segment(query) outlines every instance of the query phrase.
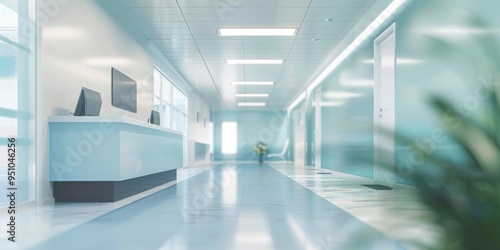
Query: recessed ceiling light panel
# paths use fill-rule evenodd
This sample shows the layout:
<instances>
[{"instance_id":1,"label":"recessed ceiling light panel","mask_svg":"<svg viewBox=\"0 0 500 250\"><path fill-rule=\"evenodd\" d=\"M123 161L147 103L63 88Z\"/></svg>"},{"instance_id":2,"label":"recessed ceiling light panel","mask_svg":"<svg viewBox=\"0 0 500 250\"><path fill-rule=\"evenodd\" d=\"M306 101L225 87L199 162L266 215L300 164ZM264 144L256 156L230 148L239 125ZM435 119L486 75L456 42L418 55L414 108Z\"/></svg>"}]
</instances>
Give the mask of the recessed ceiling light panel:
<instances>
[{"instance_id":1,"label":"recessed ceiling light panel","mask_svg":"<svg viewBox=\"0 0 500 250\"><path fill-rule=\"evenodd\" d=\"M235 94L235 97L268 97L271 95L267 94L261 93L263 94L257 93L250 93L246 94Z\"/></svg>"},{"instance_id":2,"label":"recessed ceiling light panel","mask_svg":"<svg viewBox=\"0 0 500 250\"><path fill-rule=\"evenodd\" d=\"M264 81L260 82L254 81L245 81L241 82L235 81L237 82L231 82L232 85L272 85L275 83L271 81Z\"/></svg>"},{"instance_id":3,"label":"recessed ceiling light panel","mask_svg":"<svg viewBox=\"0 0 500 250\"><path fill-rule=\"evenodd\" d=\"M282 64L284 60L280 59L235 59L233 60L227 60L227 63L230 64Z\"/></svg>"},{"instance_id":4,"label":"recessed ceiling light panel","mask_svg":"<svg viewBox=\"0 0 500 250\"><path fill-rule=\"evenodd\" d=\"M264 102L238 102L237 104L238 106L251 107L261 107L266 106L266 103Z\"/></svg>"},{"instance_id":5,"label":"recessed ceiling light panel","mask_svg":"<svg viewBox=\"0 0 500 250\"><path fill-rule=\"evenodd\" d=\"M296 35L298 29L294 28L279 28L271 29L249 28L219 28L221 29L217 29L218 35L221 36L292 36Z\"/></svg>"}]
</instances>

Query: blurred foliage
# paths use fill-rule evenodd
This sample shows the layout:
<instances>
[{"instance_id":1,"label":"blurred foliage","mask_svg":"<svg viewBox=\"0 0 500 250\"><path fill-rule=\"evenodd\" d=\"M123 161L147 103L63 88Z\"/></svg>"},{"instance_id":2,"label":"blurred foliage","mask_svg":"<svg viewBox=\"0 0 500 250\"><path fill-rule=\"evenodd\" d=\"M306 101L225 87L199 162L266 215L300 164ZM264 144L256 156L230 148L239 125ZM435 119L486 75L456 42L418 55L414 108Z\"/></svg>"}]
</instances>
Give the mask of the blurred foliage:
<instances>
[{"instance_id":1,"label":"blurred foliage","mask_svg":"<svg viewBox=\"0 0 500 250\"><path fill-rule=\"evenodd\" d=\"M461 120L460 126L449 125L447 130L449 135L457 141L467 155L467 160L460 163L449 157L433 154L428 156L426 165L418 169L413 176L413 181L418 190L417 194L422 202L431 209L432 217L432 222L442 228L443 234L439 245L429 249L445 249L449 250L456 249L500 249L500 148L500 132L497 121L491 124L483 122L472 120L457 112L453 112L454 118ZM440 97L431 97L431 104L441 114L449 113L454 107ZM500 120L498 111L499 105L497 98L491 97L490 104L492 113L490 117L496 117L496 121ZM414 148L414 150L424 153L421 148Z\"/></svg>"},{"instance_id":2,"label":"blurred foliage","mask_svg":"<svg viewBox=\"0 0 500 250\"><path fill-rule=\"evenodd\" d=\"M430 208L431 222L440 228L442 232L436 246L421 246L428 249L458 250L473 249L489 250L500 249L500 100L500 88L497 82L500 56L498 46L497 33L477 35L463 33L469 39L473 39L487 57L469 57L470 64L463 67L474 66L479 75L485 75L489 76L489 82L483 83L479 108L474 110L472 115L457 109L455 104L440 96L433 95L429 98L429 102L443 122L446 137L455 143L460 149L453 154L444 154L436 151L430 152L425 147L412 146L412 150L420 155L425 155L425 163L415 169L411 176L412 181L417 189L417 195L422 203ZM470 48L458 47L454 37L434 36L428 35L429 48L435 58L444 62L452 60L453 55L458 53L467 54ZM478 16L470 13L462 13L458 27L485 31L492 30ZM396 133L396 140L412 145L413 139ZM478 83L466 83L471 91L469 97L477 97L478 93L472 88ZM454 68L450 70L460 70L460 68Z\"/></svg>"}]
</instances>

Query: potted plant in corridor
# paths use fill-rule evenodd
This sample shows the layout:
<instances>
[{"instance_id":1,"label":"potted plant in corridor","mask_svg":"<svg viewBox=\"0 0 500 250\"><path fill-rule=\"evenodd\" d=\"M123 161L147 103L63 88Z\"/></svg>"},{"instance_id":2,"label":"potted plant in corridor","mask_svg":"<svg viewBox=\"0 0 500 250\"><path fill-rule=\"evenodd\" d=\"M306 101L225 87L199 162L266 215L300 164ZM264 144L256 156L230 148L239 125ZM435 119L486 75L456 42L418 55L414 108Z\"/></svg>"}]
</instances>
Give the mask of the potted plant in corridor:
<instances>
[{"instance_id":1,"label":"potted plant in corridor","mask_svg":"<svg viewBox=\"0 0 500 250\"><path fill-rule=\"evenodd\" d=\"M258 142L255 147L254 151L258 156L259 160L259 164L263 164L263 157L265 153L266 153L268 149L266 144L262 142Z\"/></svg>"}]
</instances>

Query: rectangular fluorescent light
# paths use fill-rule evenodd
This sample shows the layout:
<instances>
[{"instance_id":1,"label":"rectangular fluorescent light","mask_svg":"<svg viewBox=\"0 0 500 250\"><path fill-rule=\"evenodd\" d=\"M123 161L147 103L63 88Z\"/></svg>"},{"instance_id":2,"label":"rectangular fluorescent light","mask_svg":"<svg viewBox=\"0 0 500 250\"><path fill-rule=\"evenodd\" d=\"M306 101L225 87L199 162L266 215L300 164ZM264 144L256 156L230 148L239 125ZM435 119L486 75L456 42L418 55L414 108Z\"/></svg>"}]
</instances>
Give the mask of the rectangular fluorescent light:
<instances>
[{"instance_id":1,"label":"rectangular fluorescent light","mask_svg":"<svg viewBox=\"0 0 500 250\"><path fill-rule=\"evenodd\" d=\"M235 97L269 97L269 94L262 94L253 93L249 94L235 94Z\"/></svg>"},{"instance_id":2,"label":"rectangular fluorescent light","mask_svg":"<svg viewBox=\"0 0 500 250\"><path fill-rule=\"evenodd\" d=\"M260 82L252 81L246 81L240 82L236 81L238 82L231 82L232 85L272 85L275 83L271 81L264 81Z\"/></svg>"},{"instance_id":3,"label":"rectangular fluorescent light","mask_svg":"<svg viewBox=\"0 0 500 250\"><path fill-rule=\"evenodd\" d=\"M237 104L238 106L255 107L261 107L266 106L266 103L264 102L238 102Z\"/></svg>"},{"instance_id":4,"label":"rectangular fluorescent light","mask_svg":"<svg viewBox=\"0 0 500 250\"><path fill-rule=\"evenodd\" d=\"M219 28L221 29L217 29L218 35L221 36L293 36L297 33L297 29L295 28L280 28L270 29L248 28Z\"/></svg>"},{"instance_id":5,"label":"rectangular fluorescent light","mask_svg":"<svg viewBox=\"0 0 500 250\"><path fill-rule=\"evenodd\" d=\"M237 60L227 60L227 63L230 64L282 64L284 60L280 59L278 60L277 58L276 60L272 59L239 59Z\"/></svg>"}]
</instances>

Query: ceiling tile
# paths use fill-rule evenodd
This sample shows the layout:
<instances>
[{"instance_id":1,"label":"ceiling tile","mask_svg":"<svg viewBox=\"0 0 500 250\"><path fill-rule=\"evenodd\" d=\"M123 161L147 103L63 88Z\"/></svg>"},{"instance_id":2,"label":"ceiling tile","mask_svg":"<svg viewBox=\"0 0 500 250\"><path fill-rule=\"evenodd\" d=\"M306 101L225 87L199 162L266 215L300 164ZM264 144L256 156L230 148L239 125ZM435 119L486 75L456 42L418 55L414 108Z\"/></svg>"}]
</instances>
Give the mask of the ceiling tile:
<instances>
[{"instance_id":1,"label":"ceiling tile","mask_svg":"<svg viewBox=\"0 0 500 250\"><path fill-rule=\"evenodd\" d=\"M124 12L137 22L148 38L152 40L185 79L211 106L214 110L223 109L249 109L236 106L235 93L270 93L271 95L266 101L268 107L256 109L261 110L272 108L284 109L319 69L320 65L325 65L325 61L328 56L362 18L370 18L370 12L374 18L381 8L391 1L384 0L218 0L114 0ZM292 37L220 37L217 33L217 28L299 28L297 35ZM227 65L226 59L246 59L285 59L284 65ZM230 81L276 81L274 86L231 86Z\"/></svg>"}]
</instances>

